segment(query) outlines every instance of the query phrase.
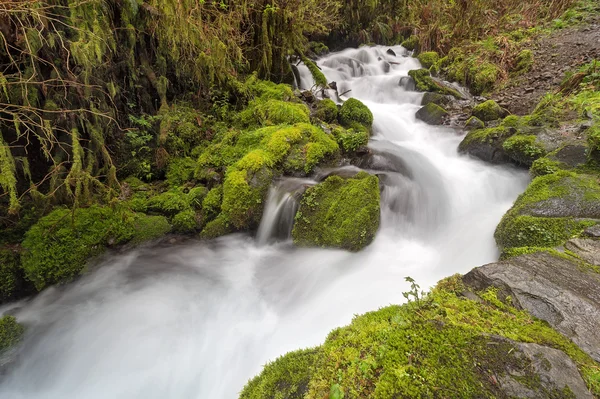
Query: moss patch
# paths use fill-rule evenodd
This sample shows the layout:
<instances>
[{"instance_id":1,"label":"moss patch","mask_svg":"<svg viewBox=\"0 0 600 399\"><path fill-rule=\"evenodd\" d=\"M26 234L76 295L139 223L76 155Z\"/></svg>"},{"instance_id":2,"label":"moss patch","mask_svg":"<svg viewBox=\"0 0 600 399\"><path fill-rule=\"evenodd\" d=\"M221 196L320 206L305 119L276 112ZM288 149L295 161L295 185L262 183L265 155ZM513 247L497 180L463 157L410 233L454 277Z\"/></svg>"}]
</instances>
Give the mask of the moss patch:
<instances>
[{"instance_id":1,"label":"moss patch","mask_svg":"<svg viewBox=\"0 0 600 399\"><path fill-rule=\"evenodd\" d=\"M434 92L442 94L451 95L457 98L462 98L461 94L457 91L447 86L443 85L431 77L429 70L425 69L420 69L418 70L412 70L408 72L408 75L413 78L417 90L427 92Z\"/></svg>"},{"instance_id":2,"label":"moss patch","mask_svg":"<svg viewBox=\"0 0 600 399\"><path fill-rule=\"evenodd\" d=\"M22 256L22 264L28 279L32 281L38 290L52 284L69 281L83 271L88 259L103 252L107 247L128 242L136 243L164 235L170 228L168 222L162 217L154 217L135 213L125 209L112 209L107 207L93 206L72 211L68 209L57 209L41 219L26 233L23 245L25 251Z\"/></svg>"},{"instance_id":3,"label":"moss patch","mask_svg":"<svg viewBox=\"0 0 600 399\"><path fill-rule=\"evenodd\" d=\"M541 143L538 142L536 136L532 135L521 135L517 134L504 141L503 145L502 145L508 156L516 162L523 165L531 166L534 161L547 153Z\"/></svg>"},{"instance_id":4,"label":"moss patch","mask_svg":"<svg viewBox=\"0 0 600 399\"><path fill-rule=\"evenodd\" d=\"M369 138L369 134L368 130L361 125L355 124L353 128L348 129L338 126L332 129L332 133L336 139L340 147L346 152L354 152L359 148L368 144Z\"/></svg>"},{"instance_id":5,"label":"moss patch","mask_svg":"<svg viewBox=\"0 0 600 399\"><path fill-rule=\"evenodd\" d=\"M439 54L436 52L431 51L429 52L424 52L420 54L419 54L417 58L424 68L429 68L435 64L439 59Z\"/></svg>"},{"instance_id":6,"label":"moss patch","mask_svg":"<svg viewBox=\"0 0 600 399\"><path fill-rule=\"evenodd\" d=\"M475 116L481 120L485 122L490 121L501 119L504 115L504 111L494 100L488 100L484 102L475 106L472 111L473 116Z\"/></svg>"},{"instance_id":7,"label":"moss patch","mask_svg":"<svg viewBox=\"0 0 600 399\"><path fill-rule=\"evenodd\" d=\"M369 129L371 128L373 121L373 115L369 109L361 101L351 98L344 102L340 110L339 119L341 124L347 127L352 127L353 123L358 123Z\"/></svg>"},{"instance_id":8,"label":"moss patch","mask_svg":"<svg viewBox=\"0 0 600 399\"><path fill-rule=\"evenodd\" d=\"M437 397L470 398L478 397L487 398L504 397L497 380L512 373L520 375L519 382L539 392L545 389L548 397L569 398L568 388L541 386L538 376L531 372L531 362L518 356L514 344L497 336L520 342L536 343L562 350L574 360L588 385L597 396L597 392L592 383L598 365L570 341L544 323L500 301L493 289L480 293L483 302L474 301L456 294L464 290L460 278L454 276L442 281L431 293L421 296L416 285L407 295L412 301L402 306L391 306L356 317L349 326L333 330L319 349L315 360L309 359L303 367L309 370L309 389L304 398L346 397L399 398L433 398ZM295 376L286 377L287 359L283 357L269 365L269 369L250 382L246 389L256 394L250 398L287 398L285 390L278 388L289 385ZM275 376L285 378L277 385L271 384ZM255 388L263 383L270 388L262 392ZM308 375L304 372L297 377Z\"/></svg>"},{"instance_id":9,"label":"moss patch","mask_svg":"<svg viewBox=\"0 0 600 399\"><path fill-rule=\"evenodd\" d=\"M17 323L15 316L4 316L0 318L0 354L16 344L20 341L25 330L23 326Z\"/></svg>"},{"instance_id":10,"label":"moss patch","mask_svg":"<svg viewBox=\"0 0 600 399\"><path fill-rule=\"evenodd\" d=\"M380 199L378 178L361 171L354 178L344 179L338 176L331 176L321 183L308 189L302 197L300 207L296 215L292 236L296 245L305 246L315 246L340 248L352 251L358 251L372 242L379 227L380 217Z\"/></svg>"},{"instance_id":11,"label":"moss patch","mask_svg":"<svg viewBox=\"0 0 600 399\"><path fill-rule=\"evenodd\" d=\"M337 121L338 115L338 108L334 101L330 99L323 99L317 103L315 115L318 119L327 123L333 123Z\"/></svg>"}]
</instances>

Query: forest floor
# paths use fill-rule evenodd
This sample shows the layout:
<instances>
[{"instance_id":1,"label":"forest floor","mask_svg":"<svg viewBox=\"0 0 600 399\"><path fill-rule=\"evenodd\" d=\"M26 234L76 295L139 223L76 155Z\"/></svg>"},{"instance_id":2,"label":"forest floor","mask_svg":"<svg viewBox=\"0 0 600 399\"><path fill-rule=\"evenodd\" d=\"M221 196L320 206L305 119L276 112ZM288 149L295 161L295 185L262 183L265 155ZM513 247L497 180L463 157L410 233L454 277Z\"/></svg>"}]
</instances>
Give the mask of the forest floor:
<instances>
[{"instance_id":1,"label":"forest floor","mask_svg":"<svg viewBox=\"0 0 600 399\"><path fill-rule=\"evenodd\" d=\"M509 84L495 93L491 97L512 113L518 115L524 115L532 112L542 96L549 92L557 90L564 78L565 73L573 71L582 65L588 63L594 59L600 59L600 16L596 15L579 25L559 30L537 38L532 44L531 49L534 54L534 63L530 71L518 77L510 79Z\"/></svg>"}]
</instances>

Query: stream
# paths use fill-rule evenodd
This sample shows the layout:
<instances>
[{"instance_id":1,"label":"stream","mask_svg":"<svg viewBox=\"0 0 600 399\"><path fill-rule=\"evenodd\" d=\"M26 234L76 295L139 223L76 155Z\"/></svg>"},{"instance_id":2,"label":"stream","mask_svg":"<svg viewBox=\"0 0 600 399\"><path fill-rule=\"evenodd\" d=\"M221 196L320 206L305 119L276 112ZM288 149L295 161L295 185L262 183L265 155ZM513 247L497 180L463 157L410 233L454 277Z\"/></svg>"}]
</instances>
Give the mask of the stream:
<instances>
[{"instance_id":1,"label":"stream","mask_svg":"<svg viewBox=\"0 0 600 399\"><path fill-rule=\"evenodd\" d=\"M318 61L329 81L337 82L338 92L362 100L374 113L374 134L370 144L373 154L362 167L381 176L382 188L381 228L374 242L360 253L292 247L289 235L301 190L332 171L321 171L312 179L287 179L276 182L270 192L260 228L255 237L244 234L229 235L209 242L190 241L186 243L137 249L123 254L107 254L95 270L69 286L49 288L31 300L13 305L12 313L28 328L23 343L17 350L17 360L0 378L0 397L13 399L124 398L236 398L247 380L260 372L263 365L288 351L321 344L331 329L349 323L354 315L404 301L402 293L410 288L403 278L410 275L425 290L442 278L496 260L499 254L492 236L497 223L529 181L527 173L507 168L490 166L457 154L457 147L464 134L449 128L429 126L415 118L423 94L407 90L406 73L420 66L401 46L391 47L397 56L386 53L389 47L350 49L328 55ZM308 69L300 64L300 87L310 88L313 84Z\"/></svg>"}]
</instances>

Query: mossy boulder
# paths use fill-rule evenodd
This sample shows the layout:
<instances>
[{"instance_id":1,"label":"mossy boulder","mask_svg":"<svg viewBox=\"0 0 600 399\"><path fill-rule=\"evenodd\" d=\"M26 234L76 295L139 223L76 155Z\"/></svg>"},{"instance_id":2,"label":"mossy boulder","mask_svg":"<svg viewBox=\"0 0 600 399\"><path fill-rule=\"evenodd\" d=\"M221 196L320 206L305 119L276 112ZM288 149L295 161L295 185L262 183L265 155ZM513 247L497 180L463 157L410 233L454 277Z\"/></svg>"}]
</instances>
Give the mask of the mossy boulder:
<instances>
[{"instance_id":1,"label":"mossy boulder","mask_svg":"<svg viewBox=\"0 0 600 399\"><path fill-rule=\"evenodd\" d=\"M112 208L97 206L72 210L66 209L57 209L40 219L26 234L23 243L22 265L27 278L34 283L38 291L49 285L69 281L84 271L88 259L103 252L106 248L120 244L131 243L135 244L164 235L170 231L170 225L163 216L150 216L132 212L124 208Z\"/></svg>"},{"instance_id":2,"label":"mossy boulder","mask_svg":"<svg viewBox=\"0 0 600 399\"><path fill-rule=\"evenodd\" d=\"M439 59L439 55L438 53L433 51L428 51L430 52L423 52L419 54L417 58L423 67L427 69L434 65Z\"/></svg>"},{"instance_id":3,"label":"mossy boulder","mask_svg":"<svg viewBox=\"0 0 600 399\"><path fill-rule=\"evenodd\" d=\"M269 126L283 124L306 123L310 122L308 107L304 104L300 103L295 103L273 99L259 98L251 101L246 109L239 114L239 119L243 127Z\"/></svg>"},{"instance_id":4,"label":"mossy boulder","mask_svg":"<svg viewBox=\"0 0 600 399\"><path fill-rule=\"evenodd\" d=\"M184 157L182 158L176 158L170 161L167 167L166 178L167 184L171 187L178 187L183 185L189 181L193 179L195 170L197 166L195 160L189 157Z\"/></svg>"},{"instance_id":5,"label":"mossy boulder","mask_svg":"<svg viewBox=\"0 0 600 399\"><path fill-rule=\"evenodd\" d=\"M565 169L562 163L551 159L547 157L543 157L533 161L533 162L530 168L530 173L535 179L535 177L553 174L563 169Z\"/></svg>"},{"instance_id":6,"label":"mossy boulder","mask_svg":"<svg viewBox=\"0 0 600 399\"><path fill-rule=\"evenodd\" d=\"M340 248L352 251L359 251L372 242L379 227L380 219L380 196L378 178L361 171L353 178L345 179L338 176L331 176L321 183L308 189L303 196L295 220L292 236L295 244L301 246L314 246Z\"/></svg>"},{"instance_id":7,"label":"mossy boulder","mask_svg":"<svg viewBox=\"0 0 600 399\"><path fill-rule=\"evenodd\" d=\"M14 316L7 315L0 318L0 354L16 344L20 341L25 330L23 326L19 324Z\"/></svg>"},{"instance_id":8,"label":"mossy boulder","mask_svg":"<svg viewBox=\"0 0 600 399\"><path fill-rule=\"evenodd\" d=\"M191 233L196 231L201 227L200 223L195 211L190 209L180 212L173 217L171 223L173 227L173 232L184 233Z\"/></svg>"},{"instance_id":9,"label":"mossy boulder","mask_svg":"<svg viewBox=\"0 0 600 399\"><path fill-rule=\"evenodd\" d=\"M495 232L495 237L498 244L502 249L525 247L554 247L562 244L570 238L578 236L588 227L595 225L600 217L600 187L595 176L565 171L560 171L553 174L536 177L502 219Z\"/></svg>"},{"instance_id":10,"label":"mossy boulder","mask_svg":"<svg viewBox=\"0 0 600 399\"><path fill-rule=\"evenodd\" d=\"M330 99L323 99L317 103L315 113L315 117L324 122L329 123L333 123L337 121L338 115L338 108L334 101Z\"/></svg>"},{"instance_id":11,"label":"mossy boulder","mask_svg":"<svg viewBox=\"0 0 600 399\"><path fill-rule=\"evenodd\" d=\"M315 349L292 353L269 364L259 376L251 380L242 392L242 399L293 398L433 398L450 393L450 397L467 399L476 398L525 397L535 396L559 398L590 397L589 388L596 396L599 389L593 382L597 371L596 363L567 338L527 313L502 302L494 289L479 292L480 300L468 299L461 294L465 289L457 276L441 282L431 293L421 296L416 285L406 296L412 301L402 306L391 306L355 317L350 325L332 330L322 346Z\"/></svg>"},{"instance_id":12,"label":"mossy boulder","mask_svg":"<svg viewBox=\"0 0 600 399\"><path fill-rule=\"evenodd\" d=\"M466 153L484 161L495 164L510 163L511 159L506 153L503 147L504 141L515 133L517 129L506 127L502 126L473 130L468 133L459 145L458 149L460 153Z\"/></svg>"},{"instance_id":13,"label":"mossy boulder","mask_svg":"<svg viewBox=\"0 0 600 399\"><path fill-rule=\"evenodd\" d=\"M332 129L332 133L342 150L347 153L351 153L357 151L359 148L368 144L370 134L368 130L363 126L359 124L355 124L354 127L347 129L337 126Z\"/></svg>"},{"instance_id":14,"label":"mossy boulder","mask_svg":"<svg viewBox=\"0 0 600 399\"><path fill-rule=\"evenodd\" d=\"M409 70L408 75L415 81L415 86L418 91L429 92L433 92L453 96L457 98L462 98L462 96L459 92L448 85L435 78L431 77L429 70L425 69L420 69L416 70Z\"/></svg>"},{"instance_id":15,"label":"mossy boulder","mask_svg":"<svg viewBox=\"0 0 600 399\"><path fill-rule=\"evenodd\" d=\"M448 112L440 106L433 103L430 103L419 109L416 113L416 118L428 124L433 125L440 125L444 122L444 118L448 116Z\"/></svg>"},{"instance_id":16,"label":"mossy boulder","mask_svg":"<svg viewBox=\"0 0 600 399\"><path fill-rule=\"evenodd\" d=\"M353 98L351 98L343 103L339 113L339 120L342 125L348 127L352 127L353 124L358 123L369 129L372 127L373 121L373 114L361 101Z\"/></svg>"},{"instance_id":17,"label":"mossy boulder","mask_svg":"<svg viewBox=\"0 0 600 399\"><path fill-rule=\"evenodd\" d=\"M190 202L188 197L181 189L174 189L169 191L168 191L152 197L147 201L147 210L153 212L159 213L168 216L172 216L182 211L187 210L190 206Z\"/></svg>"},{"instance_id":18,"label":"mossy boulder","mask_svg":"<svg viewBox=\"0 0 600 399\"><path fill-rule=\"evenodd\" d=\"M503 142L502 147L510 158L518 164L524 165L529 167L537 159L545 155L546 151L543 145L538 141L536 136L532 135L525 135L517 134L510 137Z\"/></svg>"},{"instance_id":19,"label":"mossy boulder","mask_svg":"<svg viewBox=\"0 0 600 399\"><path fill-rule=\"evenodd\" d=\"M484 122L496 120L500 119L506 116L506 111L501 108L494 100L488 100L484 102L475 106L472 111L472 115L475 116Z\"/></svg>"}]
</instances>

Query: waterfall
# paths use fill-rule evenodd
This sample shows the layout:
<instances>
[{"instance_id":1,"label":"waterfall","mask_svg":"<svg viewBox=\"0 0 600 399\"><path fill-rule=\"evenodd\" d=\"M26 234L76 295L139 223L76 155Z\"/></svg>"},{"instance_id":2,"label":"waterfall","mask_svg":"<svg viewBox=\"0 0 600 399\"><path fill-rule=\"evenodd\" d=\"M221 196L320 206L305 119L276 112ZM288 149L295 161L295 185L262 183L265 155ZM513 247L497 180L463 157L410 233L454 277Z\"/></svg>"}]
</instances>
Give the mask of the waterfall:
<instances>
[{"instance_id":1,"label":"waterfall","mask_svg":"<svg viewBox=\"0 0 600 399\"><path fill-rule=\"evenodd\" d=\"M382 187L381 229L372 244L359 253L313 248L294 248L288 239L299 195L312 180L285 179L273 185L256 239L245 234L234 234L207 242L200 241L135 250L125 254L107 254L97 269L70 285L47 289L32 300L13 305L11 311L27 328L22 345L17 350L15 363L0 378L0 397L15 399L94 399L235 398L246 382L268 362L290 350L319 345L333 328L349 323L354 315L403 301L402 292L409 290L403 278L411 275L425 290L442 278L497 259L498 253L492 234L501 217L527 185L528 175L510 168L487 165L456 153L462 135L451 129L426 125L415 118L422 96L407 83L408 70L421 67L400 45L392 48L378 46L331 53L317 61L329 81L337 82L339 98L333 90L326 93L338 103L354 96L367 104L374 114L374 134L370 144L371 154L358 165L341 170L324 170L314 177L316 182L331 173L350 173L360 168L379 175ZM306 66L298 65L299 87L310 90L313 82Z\"/></svg>"}]
</instances>

